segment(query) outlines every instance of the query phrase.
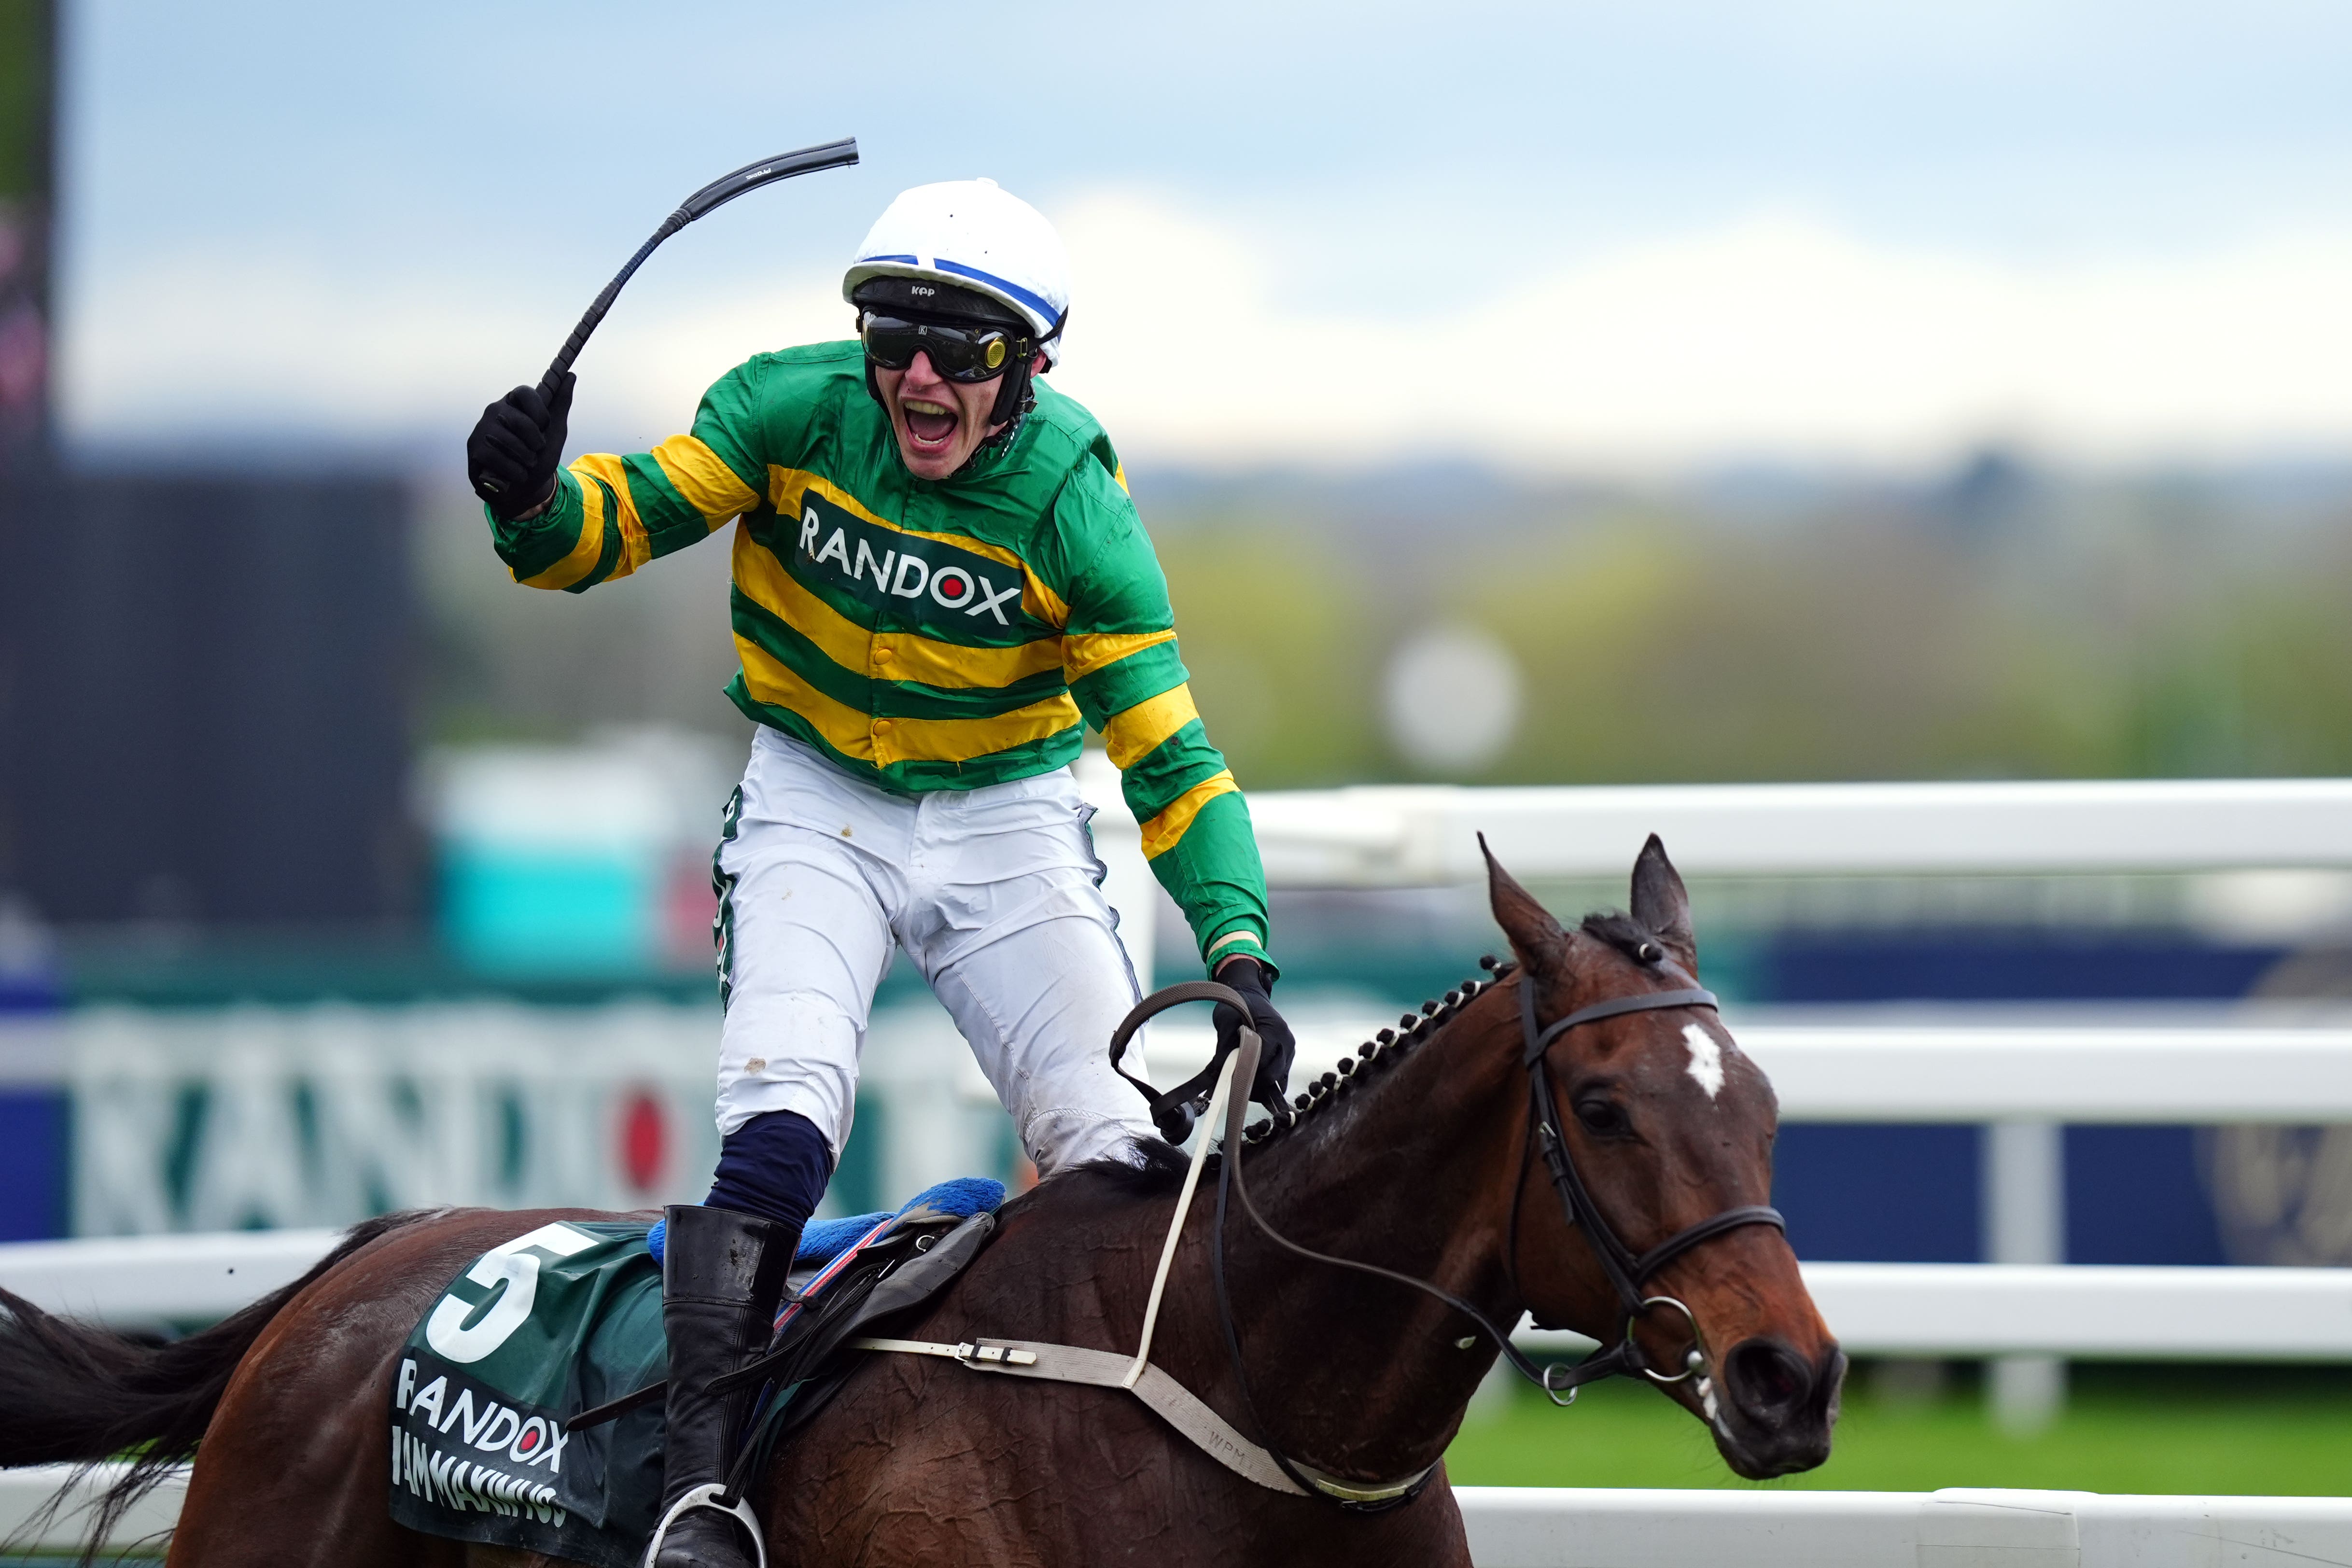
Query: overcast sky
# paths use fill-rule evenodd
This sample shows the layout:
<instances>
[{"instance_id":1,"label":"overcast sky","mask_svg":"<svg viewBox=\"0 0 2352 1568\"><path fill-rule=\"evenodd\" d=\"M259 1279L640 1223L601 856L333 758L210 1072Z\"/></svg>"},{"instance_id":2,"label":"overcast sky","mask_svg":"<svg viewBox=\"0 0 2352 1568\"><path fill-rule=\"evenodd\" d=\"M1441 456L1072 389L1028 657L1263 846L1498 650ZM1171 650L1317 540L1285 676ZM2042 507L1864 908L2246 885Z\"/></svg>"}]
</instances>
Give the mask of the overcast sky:
<instances>
[{"instance_id":1,"label":"overcast sky","mask_svg":"<svg viewBox=\"0 0 2352 1568\"><path fill-rule=\"evenodd\" d=\"M1078 275L1063 388L1090 403L1133 456L1195 466L1334 466L1462 455L1528 469L1662 468L1735 460L1930 463L1989 437L2099 462L2352 456L2352 6L2319 1L1648 0L1637 5L869 5L497 4L357 6L231 0L194 7L68 0L61 388L68 432L89 442L410 446L458 437L485 400L537 373L602 282L687 191L758 155L854 133L865 164L761 192L674 238L637 278L583 359L576 432L640 447L688 422L699 388L752 351L845 331L837 275L873 216L905 184L986 173L1041 206L1069 237Z\"/></svg>"}]
</instances>

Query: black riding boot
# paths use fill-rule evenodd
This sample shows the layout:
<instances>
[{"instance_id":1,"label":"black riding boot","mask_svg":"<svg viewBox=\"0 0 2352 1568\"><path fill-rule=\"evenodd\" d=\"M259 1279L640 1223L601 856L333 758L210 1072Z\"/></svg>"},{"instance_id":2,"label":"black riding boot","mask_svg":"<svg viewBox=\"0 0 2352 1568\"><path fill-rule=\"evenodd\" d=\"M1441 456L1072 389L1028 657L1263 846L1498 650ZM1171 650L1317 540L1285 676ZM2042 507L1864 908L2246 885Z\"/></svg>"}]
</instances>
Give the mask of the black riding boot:
<instances>
[{"instance_id":1,"label":"black riding boot","mask_svg":"<svg viewBox=\"0 0 2352 1568\"><path fill-rule=\"evenodd\" d=\"M691 1493L708 1499L722 1485L757 1388L746 1387L713 1396L709 1383L744 1364L765 1350L798 1240L799 1227L732 1210L695 1205L667 1207L663 1285L668 1367L662 1531L651 1568L747 1568L761 1560L757 1542L750 1537L750 1508L738 1499L691 1502L671 1518Z\"/></svg>"}]
</instances>

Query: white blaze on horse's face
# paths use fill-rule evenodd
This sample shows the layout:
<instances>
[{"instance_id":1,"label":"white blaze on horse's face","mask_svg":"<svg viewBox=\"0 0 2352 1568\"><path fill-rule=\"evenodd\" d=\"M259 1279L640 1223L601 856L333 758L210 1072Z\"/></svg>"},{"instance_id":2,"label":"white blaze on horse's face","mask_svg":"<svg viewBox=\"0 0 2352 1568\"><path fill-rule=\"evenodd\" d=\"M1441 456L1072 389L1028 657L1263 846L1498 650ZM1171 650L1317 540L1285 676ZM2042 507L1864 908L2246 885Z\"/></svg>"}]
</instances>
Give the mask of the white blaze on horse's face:
<instances>
[{"instance_id":1,"label":"white blaze on horse's face","mask_svg":"<svg viewBox=\"0 0 2352 1568\"><path fill-rule=\"evenodd\" d=\"M1720 1045L1696 1022L1685 1026L1684 1037L1690 1052L1691 1059L1686 1070L1706 1092L1711 1101L1717 1098L1726 1080Z\"/></svg>"}]
</instances>

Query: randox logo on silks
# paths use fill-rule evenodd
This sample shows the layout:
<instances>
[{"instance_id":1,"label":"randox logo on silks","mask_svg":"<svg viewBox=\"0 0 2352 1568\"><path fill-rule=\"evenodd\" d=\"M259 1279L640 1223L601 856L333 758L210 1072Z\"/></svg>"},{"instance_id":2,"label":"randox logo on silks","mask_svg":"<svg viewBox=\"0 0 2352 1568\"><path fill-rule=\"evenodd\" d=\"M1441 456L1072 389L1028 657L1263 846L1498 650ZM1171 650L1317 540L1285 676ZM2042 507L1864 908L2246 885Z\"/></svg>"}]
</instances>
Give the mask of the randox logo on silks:
<instances>
[{"instance_id":1,"label":"randox logo on silks","mask_svg":"<svg viewBox=\"0 0 2352 1568\"><path fill-rule=\"evenodd\" d=\"M657 1514L662 1464L661 1414L657 1404L572 1435L562 1430L565 1419L666 1375L658 1266L645 1250L646 1223L557 1222L492 1247L451 1281L411 1334L395 1366L390 1404L391 1511L395 1521L427 1534L539 1552L611 1568L633 1568Z\"/></svg>"},{"instance_id":2,"label":"randox logo on silks","mask_svg":"<svg viewBox=\"0 0 2352 1568\"><path fill-rule=\"evenodd\" d=\"M980 629L1013 631L1022 613L1023 575L1016 567L934 539L917 539L875 525L814 492L803 492L793 555L800 573L915 622L943 628L961 621L977 623Z\"/></svg>"}]
</instances>

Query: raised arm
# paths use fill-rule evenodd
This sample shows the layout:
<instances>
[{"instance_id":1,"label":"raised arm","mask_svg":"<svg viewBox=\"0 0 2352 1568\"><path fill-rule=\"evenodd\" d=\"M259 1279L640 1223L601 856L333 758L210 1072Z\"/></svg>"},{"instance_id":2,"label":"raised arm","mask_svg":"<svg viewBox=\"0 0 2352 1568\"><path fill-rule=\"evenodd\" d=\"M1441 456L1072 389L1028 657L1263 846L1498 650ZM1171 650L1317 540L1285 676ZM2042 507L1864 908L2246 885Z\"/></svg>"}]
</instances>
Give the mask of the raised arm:
<instances>
[{"instance_id":1,"label":"raised arm","mask_svg":"<svg viewBox=\"0 0 2352 1568\"><path fill-rule=\"evenodd\" d=\"M1210 969L1236 955L1248 955L1271 967L1264 876L1245 803L1224 760L1205 734L1179 654L1164 576L1130 502L1111 477L1090 466L1072 478L1059 506L1086 508L1091 516L1065 522L1064 537L1090 537L1093 556L1074 574L1063 655L1073 694L1087 721L1103 731L1110 759L1122 772L1123 794L1142 828L1143 849L1160 880L1182 910Z\"/></svg>"},{"instance_id":2,"label":"raised arm","mask_svg":"<svg viewBox=\"0 0 2352 1568\"><path fill-rule=\"evenodd\" d=\"M1057 517L1062 537L1091 540L1091 557L1072 577L1063 658L1072 691L1087 721L1103 731L1109 756L1121 771L1124 797L1141 826L1145 857L1184 915L1209 972L1238 993L1265 1048L1250 1095L1271 1109L1281 1106L1296 1040L1269 995L1277 973L1267 951L1269 930L1265 879L1245 801L1222 755L1207 738L1179 655L1163 573L1123 487L1099 468L1086 465L1074 476L1057 506L1085 509L1086 516ZM1241 1009L1221 1003L1214 1011L1221 1048L1229 1046L1244 1019Z\"/></svg>"},{"instance_id":3,"label":"raised arm","mask_svg":"<svg viewBox=\"0 0 2352 1568\"><path fill-rule=\"evenodd\" d=\"M757 504L766 483L757 396L762 363L755 360L731 372L706 393L690 434L671 437L645 454L589 454L554 472L554 454L532 454L540 467L535 484L526 470L520 483L544 499L518 515L505 515L497 496L484 497L497 551L518 582L535 587L582 592L699 540ZM527 417L498 419L501 409L515 409L517 394L489 407L470 447L502 435L507 448L528 445ZM564 427L559 414L549 437L559 454Z\"/></svg>"}]
</instances>

